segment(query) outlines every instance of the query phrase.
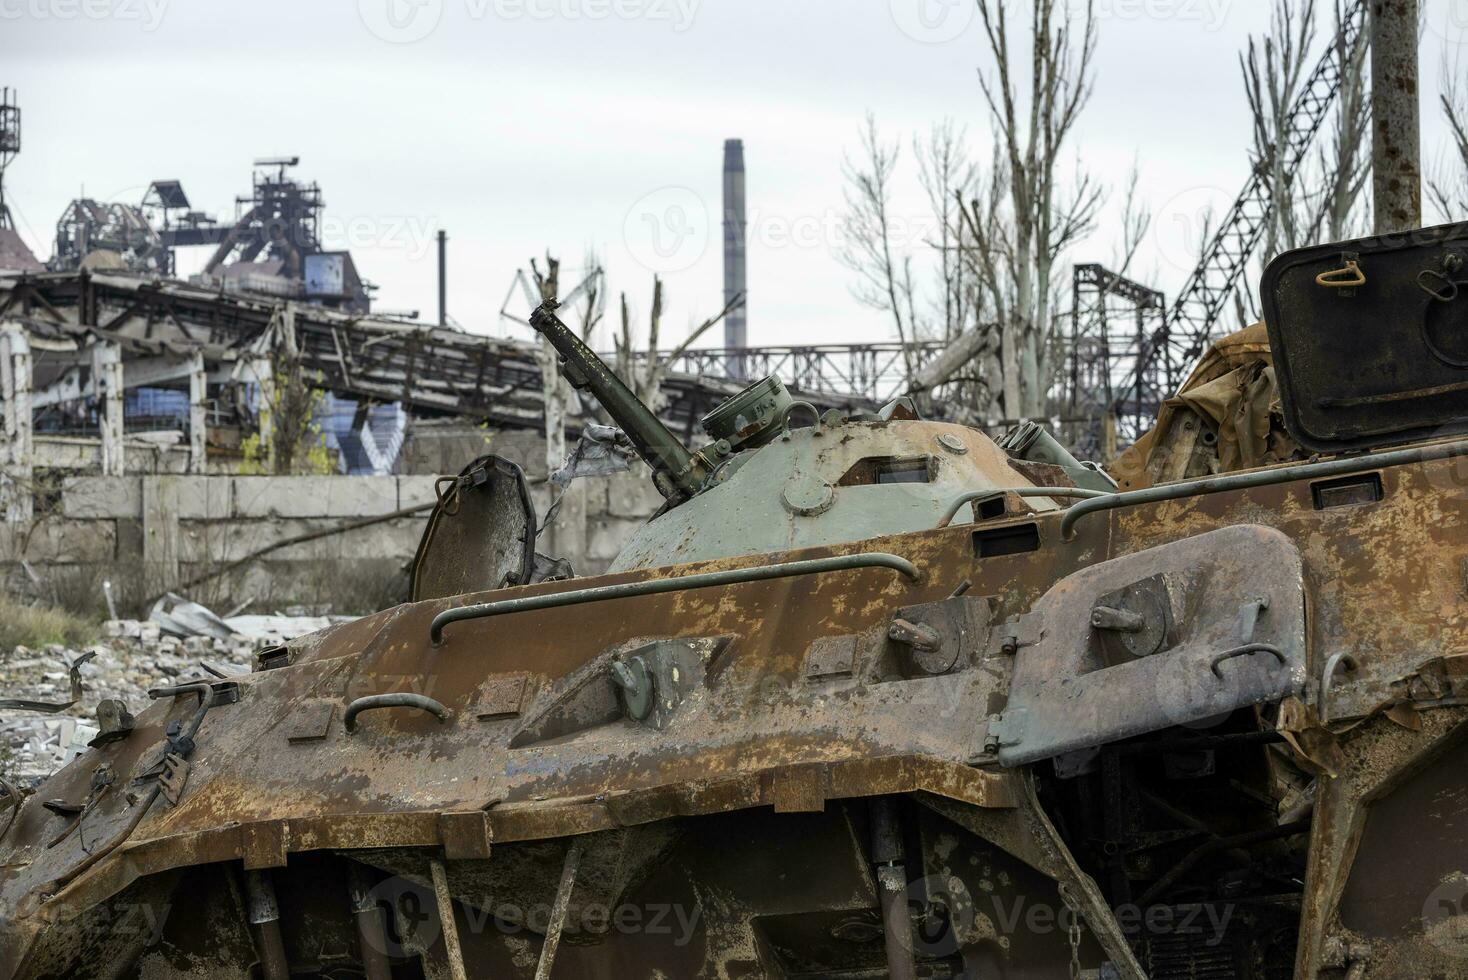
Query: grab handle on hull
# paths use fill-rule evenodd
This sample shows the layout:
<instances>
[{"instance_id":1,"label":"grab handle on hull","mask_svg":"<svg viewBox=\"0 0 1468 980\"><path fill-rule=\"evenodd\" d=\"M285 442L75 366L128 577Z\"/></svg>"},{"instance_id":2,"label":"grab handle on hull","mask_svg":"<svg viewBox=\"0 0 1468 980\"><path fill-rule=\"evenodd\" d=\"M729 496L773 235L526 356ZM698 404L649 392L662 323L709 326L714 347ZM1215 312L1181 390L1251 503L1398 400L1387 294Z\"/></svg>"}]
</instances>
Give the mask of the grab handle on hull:
<instances>
[{"instance_id":1,"label":"grab handle on hull","mask_svg":"<svg viewBox=\"0 0 1468 980\"><path fill-rule=\"evenodd\" d=\"M410 693L395 693L391 694L370 695L358 698L349 704L344 715L344 724L347 734L355 733L357 717L362 713L369 710L397 707L410 707L431 713L442 723L446 723L451 717L449 710L440 702L422 695Z\"/></svg>"},{"instance_id":2,"label":"grab handle on hull","mask_svg":"<svg viewBox=\"0 0 1468 980\"><path fill-rule=\"evenodd\" d=\"M842 570L873 567L888 568L898 572L910 581L917 582L921 576L914 563L897 555L877 552L822 558L596 587L550 594L508 599L445 610L434 617L429 630L434 647L444 643L444 627L455 622L487 618L518 612L556 608L587 603L823 573Z\"/></svg>"}]
</instances>

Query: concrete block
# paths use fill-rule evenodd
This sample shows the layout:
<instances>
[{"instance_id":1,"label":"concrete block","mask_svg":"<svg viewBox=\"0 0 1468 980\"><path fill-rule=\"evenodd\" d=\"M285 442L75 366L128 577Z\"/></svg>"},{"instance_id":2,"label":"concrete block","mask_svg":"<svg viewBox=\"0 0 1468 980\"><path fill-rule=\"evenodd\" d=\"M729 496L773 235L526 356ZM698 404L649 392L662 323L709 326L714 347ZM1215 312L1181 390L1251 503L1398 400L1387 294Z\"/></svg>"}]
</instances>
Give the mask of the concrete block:
<instances>
[{"instance_id":1,"label":"concrete block","mask_svg":"<svg viewBox=\"0 0 1468 980\"><path fill-rule=\"evenodd\" d=\"M595 560L587 558L583 558L572 564L576 575L581 578L598 576L607 572L612 562L601 560Z\"/></svg>"},{"instance_id":2,"label":"concrete block","mask_svg":"<svg viewBox=\"0 0 1468 980\"><path fill-rule=\"evenodd\" d=\"M471 461L487 453L499 451L491 447L500 433L467 423L436 422L410 422L409 427L398 463L399 473L418 475L455 475Z\"/></svg>"},{"instance_id":3,"label":"concrete block","mask_svg":"<svg viewBox=\"0 0 1468 980\"><path fill-rule=\"evenodd\" d=\"M147 477L142 480L143 563L161 574L168 585L177 580L179 553L179 508L180 488L175 477Z\"/></svg>"},{"instance_id":4,"label":"concrete block","mask_svg":"<svg viewBox=\"0 0 1468 980\"><path fill-rule=\"evenodd\" d=\"M116 531L114 522L106 520L71 521L56 519L42 522L27 536L24 528L0 523L0 559L15 561L27 560L33 563L64 563L68 564L109 563L115 559Z\"/></svg>"},{"instance_id":5,"label":"concrete block","mask_svg":"<svg viewBox=\"0 0 1468 980\"><path fill-rule=\"evenodd\" d=\"M547 483L541 483L531 485L531 500L538 520L543 520L555 498L560 492L560 487L554 487Z\"/></svg>"},{"instance_id":6,"label":"concrete block","mask_svg":"<svg viewBox=\"0 0 1468 980\"><path fill-rule=\"evenodd\" d=\"M231 517L233 479L228 477L196 475L160 478L172 481L177 487L177 516L181 519L198 519L221 520Z\"/></svg>"},{"instance_id":7,"label":"concrete block","mask_svg":"<svg viewBox=\"0 0 1468 980\"><path fill-rule=\"evenodd\" d=\"M85 476L68 478L64 481L62 492L62 512L65 517L77 519L121 518L140 519L142 508L141 480L137 477L121 476Z\"/></svg>"},{"instance_id":8,"label":"concrete block","mask_svg":"<svg viewBox=\"0 0 1468 980\"><path fill-rule=\"evenodd\" d=\"M524 470L528 478L545 477L548 472L545 455L545 441L543 433L530 430L500 430L489 434L488 445L480 454L492 453L514 462ZM471 461L472 457L463 460L459 468Z\"/></svg>"},{"instance_id":9,"label":"concrete block","mask_svg":"<svg viewBox=\"0 0 1468 980\"><path fill-rule=\"evenodd\" d=\"M180 525L179 557L181 563L205 565L233 561L243 558L277 541L316 529L334 526L339 522L323 520L313 521L294 519L231 519L217 522L184 521Z\"/></svg>"},{"instance_id":10,"label":"concrete block","mask_svg":"<svg viewBox=\"0 0 1468 980\"><path fill-rule=\"evenodd\" d=\"M398 496L398 509L405 509L416 505L434 503L436 499L436 484L438 477L432 476L397 476Z\"/></svg>"},{"instance_id":11,"label":"concrete block","mask_svg":"<svg viewBox=\"0 0 1468 980\"><path fill-rule=\"evenodd\" d=\"M653 485L644 468L638 467L634 472L613 474L606 479L607 499L607 513L613 517L646 520L662 506L664 500Z\"/></svg>"},{"instance_id":12,"label":"concrete block","mask_svg":"<svg viewBox=\"0 0 1468 980\"><path fill-rule=\"evenodd\" d=\"M321 517L348 518L369 517L390 513L398 509L397 478L392 476L267 477L233 477L233 516L237 518L314 518Z\"/></svg>"},{"instance_id":13,"label":"concrete block","mask_svg":"<svg viewBox=\"0 0 1468 980\"><path fill-rule=\"evenodd\" d=\"M113 522L116 530L116 559L123 563L142 561L144 553L144 543L143 522L139 519L120 519Z\"/></svg>"},{"instance_id":14,"label":"concrete block","mask_svg":"<svg viewBox=\"0 0 1468 980\"><path fill-rule=\"evenodd\" d=\"M632 521L604 518L589 523L587 541L584 558L596 561L610 562L616 558L640 525ZM579 563L576 570L582 571Z\"/></svg>"},{"instance_id":15,"label":"concrete block","mask_svg":"<svg viewBox=\"0 0 1468 980\"><path fill-rule=\"evenodd\" d=\"M587 481L580 480L572 483L559 498L559 508L554 518L539 539L542 551L555 557L569 557L585 554L587 539L586 501L587 495ZM543 521L546 515L542 512L539 519Z\"/></svg>"},{"instance_id":16,"label":"concrete block","mask_svg":"<svg viewBox=\"0 0 1468 980\"><path fill-rule=\"evenodd\" d=\"M234 520L219 522L183 522L180 536L180 559L190 565L210 565L243 559L274 543L314 531L339 528L342 522L335 519ZM268 553L264 559L274 562L329 561L348 559L395 559L405 564L414 556L427 519L403 518L287 546Z\"/></svg>"}]
</instances>

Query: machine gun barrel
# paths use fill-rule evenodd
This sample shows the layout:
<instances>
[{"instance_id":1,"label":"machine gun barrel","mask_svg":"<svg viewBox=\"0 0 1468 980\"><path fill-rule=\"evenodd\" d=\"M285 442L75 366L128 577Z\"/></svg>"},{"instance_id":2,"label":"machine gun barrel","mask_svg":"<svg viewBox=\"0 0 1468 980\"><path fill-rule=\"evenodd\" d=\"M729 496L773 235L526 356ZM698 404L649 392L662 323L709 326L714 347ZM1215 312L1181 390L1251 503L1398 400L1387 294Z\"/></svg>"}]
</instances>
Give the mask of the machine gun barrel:
<instances>
[{"instance_id":1,"label":"machine gun barrel","mask_svg":"<svg viewBox=\"0 0 1468 980\"><path fill-rule=\"evenodd\" d=\"M685 447L592 350L563 323L555 313L558 303L553 300L544 303L531 315L530 324L557 349L566 379L577 389L589 389L628 437L639 454L654 469L654 482L665 498L680 500L693 496L701 488L705 472L700 460Z\"/></svg>"}]
</instances>

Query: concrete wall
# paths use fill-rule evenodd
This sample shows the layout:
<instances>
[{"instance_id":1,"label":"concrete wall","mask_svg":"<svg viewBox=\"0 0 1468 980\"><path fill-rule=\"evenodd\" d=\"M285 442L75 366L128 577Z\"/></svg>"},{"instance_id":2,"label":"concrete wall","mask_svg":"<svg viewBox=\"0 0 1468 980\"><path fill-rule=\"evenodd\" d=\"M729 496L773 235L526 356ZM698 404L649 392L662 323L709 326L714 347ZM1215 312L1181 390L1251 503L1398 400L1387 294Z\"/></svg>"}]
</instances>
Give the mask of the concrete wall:
<instances>
[{"instance_id":1,"label":"concrete wall","mask_svg":"<svg viewBox=\"0 0 1468 980\"><path fill-rule=\"evenodd\" d=\"M313 477L155 475L151 476L79 476L66 479L59 498L26 523L0 523L0 571L5 589L35 593L93 593L100 601L102 580L109 580L123 602L136 602L281 540L433 501L435 476ZM190 596L219 609L253 598L253 612L286 604L331 605L336 612L359 613L396 602L406 581L403 571L413 556L426 521L427 512L282 548L240 570L187 590ZM633 531L662 503L643 472L579 481L571 488L555 522L539 539L539 551L570 560L580 576L604 571ZM543 516L552 500L542 464L532 478L537 511Z\"/></svg>"}]
</instances>

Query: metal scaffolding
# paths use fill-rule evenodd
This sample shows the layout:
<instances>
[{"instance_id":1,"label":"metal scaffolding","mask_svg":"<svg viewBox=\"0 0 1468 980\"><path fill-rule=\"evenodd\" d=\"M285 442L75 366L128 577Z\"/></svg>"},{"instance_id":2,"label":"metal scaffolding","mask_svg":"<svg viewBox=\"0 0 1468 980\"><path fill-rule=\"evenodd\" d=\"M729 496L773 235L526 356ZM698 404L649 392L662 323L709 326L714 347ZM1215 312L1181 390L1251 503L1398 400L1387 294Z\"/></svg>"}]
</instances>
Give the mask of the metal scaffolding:
<instances>
[{"instance_id":1,"label":"metal scaffolding","mask_svg":"<svg viewBox=\"0 0 1468 980\"><path fill-rule=\"evenodd\" d=\"M1246 184L1207 244L1196 268L1172 304L1170 312L1145 339L1132 371L1115 390L1117 407L1146 400L1159 372L1159 363L1168 361L1186 370L1218 335L1217 325L1274 215L1274 202L1268 180L1270 160L1260 160L1255 165ZM1352 0L1341 16L1341 38L1329 45L1290 110L1281 144L1273 152L1283 156L1283 173L1297 172L1339 91L1345 67L1354 57L1364 37L1367 0Z\"/></svg>"},{"instance_id":2,"label":"metal scaffolding","mask_svg":"<svg viewBox=\"0 0 1468 980\"><path fill-rule=\"evenodd\" d=\"M201 353L212 384L238 383L267 364L279 350L287 350L318 387L344 397L379 404L396 403L415 416L463 416L508 428L539 428L543 425L542 374L533 343L491 338L448 329L352 315L318 306L222 292L190 284L117 273L68 272L0 277L0 321L46 343L45 363L38 366L35 408L98 397L98 376L90 349L100 344L117 345L127 363L126 386L188 386L188 364ZM724 374L720 357L717 370L694 372L695 359L675 365L664 381L664 421L687 438L696 438L701 416L739 390L743 383ZM810 391L796 383L792 393L824 410L832 408L874 409L874 401L832 385ZM873 392L879 370L851 375ZM875 355L851 355L864 364ZM808 362L786 357L789 366Z\"/></svg>"},{"instance_id":3,"label":"metal scaffolding","mask_svg":"<svg viewBox=\"0 0 1468 980\"><path fill-rule=\"evenodd\" d=\"M13 89L7 88L0 89L0 230L14 230L13 221L5 199L4 186L4 173L9 164L19 152L21 148L21 123L20 110L15 102Z\"/></svg>"},{"instance_id":4,"label":"metal scaffolding","mask_svg":"<svg viewBox=\"0 0 1468 980\"><path fill-rule=\"evenodd\" d=\"M669 359L672 372L702 377L735 377L760 378L775 374L793 391L880 404L906 393L909 386L904 351L912 352L915 366L921 367L944 349L942 341L908 343L887 343L690 349L679 352L660 352L659 358ZM730 370L730 364L742 364L742 375Z\"/></svg>"},{"instance_id":5,"label":"metal scaffolding","mask_svg":"<svg viewBox=\"0 0 1468 980\"><path fill-rule=\"evenodd\" d=\"M1063 363L1060 394L1066 442L1084 458L1111 459L1119 446L1133 442L1153 423L1159 403L1180 384L1182 367L1165 348L1158 357L1150 357L1149 339L1167 322L1167 303L1163 293L1095 264L1082 264L1073 269L1073 311L1062 336Z\"/></svg>"}]
</instances>

